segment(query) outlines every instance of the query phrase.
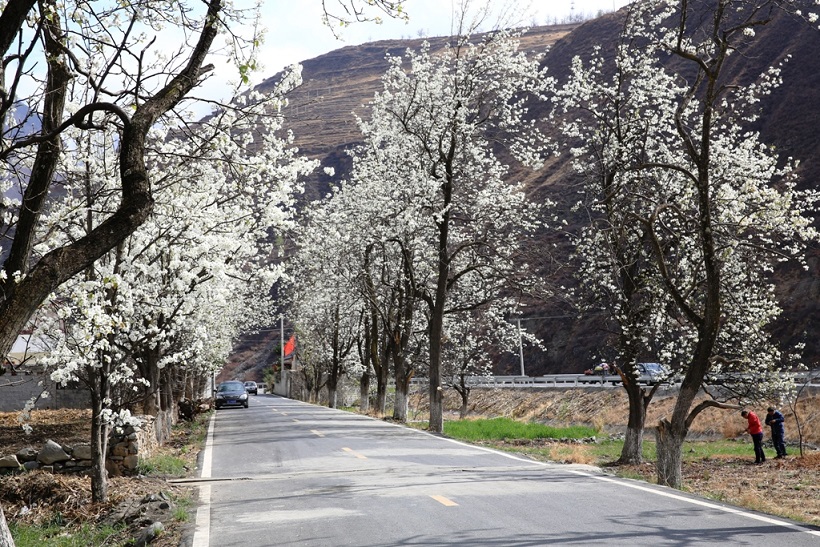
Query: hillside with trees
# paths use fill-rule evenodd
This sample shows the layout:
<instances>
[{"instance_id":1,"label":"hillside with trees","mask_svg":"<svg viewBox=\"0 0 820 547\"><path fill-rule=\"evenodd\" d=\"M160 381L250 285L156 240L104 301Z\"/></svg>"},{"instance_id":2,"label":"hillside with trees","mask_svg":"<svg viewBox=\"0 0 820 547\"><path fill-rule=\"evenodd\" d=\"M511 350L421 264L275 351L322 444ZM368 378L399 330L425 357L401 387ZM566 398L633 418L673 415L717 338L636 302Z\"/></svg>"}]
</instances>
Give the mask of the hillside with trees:
<instances>
[{"instance_id":1,"label":"hillside with trees","mask_svg":"<svg viewBox=\"0 0 820 547\"><path fill-rule=\"evenodd\" d=\"M290 105L286 112L287 126L294 131L300 151L335 171L333 176L318 168L307 183L303 201L316 200L349 174L353 164L346 151L361 143L362 137L353 114L366 116L366 107L381 84L379 80L388 66L387 56L400 56L408 49L419 50L424 39L375 42L358 46L345 47L303 63L303 84L289 95ZM767 67L781 65L782 84L759 101L761 115L752 125L763 143L773 143L780 158L795 158L799 189L816 188L820 167L813 159L820 153L818 115L810 106L817 103L820 90L820 60L816 54L820 45L817 29L792 16L776 15L772 22L758 28L755 49L729 56L723 69L730 79L745 83L763 73ZM591 314L580 316L574 302L560 298L531 301L521 324L545 342L541 348L526 343L523 351L527 375L563 372L582 372L597 361L614 358L601 348L613 345L614 335L608 324ZM774 274L783 315L774 321L773 334L786 350L805 344L805 363L817 366L820 349L813 334L820 326L820 250L814 242L807 251L806 269L793 265L779 267ZM624 21L624 10L581 24L530 28L521 39L521 49L530 53L545 53L540 65L559 82L567 81L573 56L590 57L597 45L602 47L602 56L612 56ZM546 159L542 167L533 173L513 164L507 177L524 181L529 196L536 201L555 201L573 226L573 214L567 212L581 181L570 167L571 156L564 154ZM540 265L545 278L557 286L573 284L567 269L577 267L568 260L573 249L568 240L546 231L541 236L545 246L558 245L560 251ZM504 353L494 356L494 372L512 374L519 372L518 355ZM449 42L444 38L429 38L431 51L438 51ZM264 89L278 81L277 75L259 87ZM539 104L532 106L535 118L542 114ZM644 360L657 360L657 355L641 355Z\"/></svg>"}]
</instances>

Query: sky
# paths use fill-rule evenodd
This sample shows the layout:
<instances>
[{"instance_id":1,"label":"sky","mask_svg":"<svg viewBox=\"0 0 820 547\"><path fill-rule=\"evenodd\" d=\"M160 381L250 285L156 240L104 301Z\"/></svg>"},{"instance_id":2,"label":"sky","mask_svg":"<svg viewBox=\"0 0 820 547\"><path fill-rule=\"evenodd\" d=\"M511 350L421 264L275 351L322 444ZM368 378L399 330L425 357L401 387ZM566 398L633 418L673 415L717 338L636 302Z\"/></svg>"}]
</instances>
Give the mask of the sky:
<instances>
[{"instance_id":1,"label":"sky","mask_svg":"<svg viewBox=\"0 0 820 547\"><path fill-rule=\"evenodd\" d=\"M403 5L410 18L409 22L386 19L381 25L371 22L357 23L342 30L342 40L337 40L329 28L321 23L322 0L263 0L262 5L262 25L268 29L259 57L263 68L251 77L254 85L274 75L286 66L313 58L339 48L378 40L450 35L454 10L461 2L457 0L404 0ZM611 12L627 4L626 0L513 0L509 3L521 12L515 18L524 25L539 24L550 24L565 20L573 15L589 18L601 12ZM206 94L213 95L219 82L213 81L208 84L212 89ZM339 0L325 0L329 7L336 7ZM473 6L483 5L487 0L472 0ZM495 0L490 4L497 6L504 4L502 0ZM495 14L486 20L495 22L497 18ZM235 79L235 75L225 74L224 78ZM236 4L240 4L250 0L237 0Z\"/></svg>"}]
</instances>

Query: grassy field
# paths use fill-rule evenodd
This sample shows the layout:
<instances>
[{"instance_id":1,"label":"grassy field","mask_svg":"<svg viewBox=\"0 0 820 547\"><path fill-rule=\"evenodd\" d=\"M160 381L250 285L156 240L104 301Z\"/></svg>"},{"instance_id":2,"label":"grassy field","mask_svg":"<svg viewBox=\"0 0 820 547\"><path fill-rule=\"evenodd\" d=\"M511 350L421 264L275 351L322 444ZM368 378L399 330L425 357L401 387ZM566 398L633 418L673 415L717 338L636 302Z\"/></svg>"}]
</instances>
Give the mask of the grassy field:
<instances>
[{"instance_id":1,"label":"grassy field","mask_svg":"<svg viewBox=\"0 0 820 547\"><path fill-rule=\"evenodd\" d=\"M540 460L599 465L607 465L619 458L623 445L623 440L603 437L599 430L586 426L552 427L537 423L524 423L505 418L447 421L444 425L444 434L455 439L478 444L495 444L501 449L527 454ZM750 443L724 439L720 440L685 442L683 448L683 461L690 462L713 459L746 458L750 455ZM656 444L650 439L643 442L643 459L653 462L656 458ZM774 449L766 449L767 456L774 458ZM568 440L588 440L582 444L569 443ZM419 422L418 427L425 428L427 423Z\"/></svg>"},{"instance_id":2,"label":"grassy field","mask_svg":"<svg viewBox=\"0 0 820 547\"><path fill-rule=\"evenodd\" d=\"M751 444L745 439L693 440L683 444L684 490L714 500L814 525L820 525L820 450L807 450L802 458L792 455L782 460L774 460L775 453L772 448L765 448L769 460L765 466L750 466L754 459ZM623 446L623 439L607 435L599 428L584 426L551 427L538 423L502 418L478 419L444 421L444 434L454 439L528 456L537 461L586 464L597 466L616 476L656 483L654 463L656 458L655 443L651 437L643 441L644 464L638 465L615 465ZM426 429L427 423L413 422L413 427Z\"/></svg>"}]
</instances>

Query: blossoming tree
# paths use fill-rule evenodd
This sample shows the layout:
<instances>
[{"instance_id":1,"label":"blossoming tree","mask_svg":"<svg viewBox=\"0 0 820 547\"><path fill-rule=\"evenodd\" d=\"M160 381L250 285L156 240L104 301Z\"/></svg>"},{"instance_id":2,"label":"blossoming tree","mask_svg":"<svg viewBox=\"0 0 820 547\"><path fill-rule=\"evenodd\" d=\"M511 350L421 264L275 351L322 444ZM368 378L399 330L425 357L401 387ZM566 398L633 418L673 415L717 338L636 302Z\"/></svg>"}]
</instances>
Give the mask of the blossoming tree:
<instances>
[{"instance_id":1,"label":"blossoming tree","mask_svg":"<svg viewBox=\"0 0 820 547\"><path fill-rule=\"evenodd\" d=\"M127 356L111 341L130 336L132 306L142 298L126 285L122 257L126 247L122 242L151 215L157 188L146 164L148 142L161 148L161 143L148 137L152 129L177 127L164 116L179 106L214 67L205 64L217 34L224 32L228 47L221 49L232 57L242 81L247 82L247 73L256 65L255 54L259 39L252 15L217 0L195 6L184 3L72 2L61 4L51 1L11 0L3 4L0 21L0 118L3 122L0 146L2 204L3 266L0 273L0 351L7 352L16 336L51 292L82 271L86 283L67 291L82 316L71 326L85 328L102 346L87 349L109 365L114 357ZM107 178L104 185L87 189L105 188L107 206L94 211L92 194L87 192L88 230L79 232L58 222L44 223L45 213L64 197L58 164L88 139L104 154L84 163L91 174ZM401 3L385 0L364 3L357 0L338 1L343 13L334 19L345 24L370 18L373 6L391 15L401 12ZM183 46L171 54L152 45L160 34L177 33ZM189 288L205 283L214 274L211 269L188 271ZM92 264L114 248L118 251L104 260L106 273L97 276ZM172 251L162 255L166 265L179 266ZM128 250L153 246L136 238ZM187 344L203 333L194 329L188 332ZM93 470L98 480L105 471L98 461ZM96 501L105 496L105 489L92 489ZM109 399L104 389L96 394L104 405ZM245 213L232 219L245 227ZM121 379L133 373L123 369ZM175 283L185 285L182 274ZM63 313L62 319L77 315Z\"/></svg>"},{"instance_id":2,"label":"blossoming tree","mask_svg":"<svg viewBox=\"0 0 820 547\"><path fill-rule=\"evenodd\" d=\"M108 425L119 425L131 409L156 416L174 416L181 394L172 387L209 376L223 363L240 328L256 321L271 322L259 307L268 301L263 296L278 277L278 267L258 263L270 229L281 233L286 229L298 176L312 168L311 162L297 158L287 139L276 138L282 119L272 114L282 99L260 100L252 98L197 125L190 135L180 127L152 132L147 160L156 179L154 210L145 223L116 248L55 292L38 327L53 345L49 360L56 369L51 378L62 383L79 380L91 393L94 455L104 464ZM95 146L90 139L78 139L72 161L58 166L66 196L44 216L44 225L56 234L41 245L43 253L67 240L79 239L94 229L114 200L105 158L106 143ZM290 79L285 90L297 83Z\"/></svg>"},{"instance_id":3,"label":"blossoming tree","mask_svg":"<svg viewBox=\"0 0 820 547\"><path fill-rule=\"evenodd\" d=\"M380 193L403 204L402 214L390 221L412 236L413 248L405 248L406 239L393 238L405 265L403 275L414 298L422 303L427 324L430 410L430 430L442 431L442 396L441 363L445 315L474 308L503 297L516 280L526 280L528 269L519 259L525 243L538 224L539 206L528 200L519 184L505 180L509 153L530 165L538 165L542 136L527 117L528 100L541 96L552 81L538 68L538 61L518 52L516 36L501 31L487 35L475 44L465 35L444 50L433 53L427 45L418 52L409 51L404 58L392 58L383 79L383 91L376 95L370 109L370 118L361 124L367 145L354 156L359 165L381 164L379 171L392 174Z\"/></svg>"},{"instance_id":4,"label":"blossoming tree","mask_svg":"<svg viewBox=\"0 0 820 547\"><path fill-rule=\"evenodd\" d=\"M765 328L779 312L769 273L777 263L789 259L799 260L806 241L818 238L805 213L815 207L817 196L796 191L792 160L780 157L748 126L759 114L759 99L780 83L778 66L753 80L731 79L726 69L727 57L754 51L755 29L781 12L797 12L798 2L769 1L756 5L728 0L708 6L683 0L655 0L631 4L612 70L598 55L585 65L576 59L569 83L557 96L564 109L563 131L574 143L575 167L585 175L587 200L578 205L589 211L593 223L579 235L582 284L600 299L608 299L608 308L621 333L619 349L630 399L631 448L639 447L646 394L637 386L630 366L641 353L651 350L684 375L672 415L658 424L658 483L679 487L681 482L681 448L691 422L706 408L724 404L715 396L695 405L695 397L715 374L751 378L756 386L779 379L775 373L783 363L781 351L771 341ZM738 379L736 399L750 396Z\"/></svg>"}]
</instances>

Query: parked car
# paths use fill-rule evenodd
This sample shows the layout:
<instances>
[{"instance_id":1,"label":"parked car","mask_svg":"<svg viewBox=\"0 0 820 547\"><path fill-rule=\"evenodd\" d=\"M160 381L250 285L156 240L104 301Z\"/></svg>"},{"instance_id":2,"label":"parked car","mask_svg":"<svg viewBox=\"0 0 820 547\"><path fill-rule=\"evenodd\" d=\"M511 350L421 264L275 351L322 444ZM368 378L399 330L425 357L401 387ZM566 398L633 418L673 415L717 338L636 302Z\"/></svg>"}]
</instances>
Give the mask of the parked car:
<instances>
[{"instance_id":1,"label":"parked car","mask_svg":"<svg viewBox=\"0 0 820 547\"><path fill-rule=\"evenodd\" d=\"M670 370L665 366L659 363L653 363L637 363L636 367L639 374L639 382L651 385L661 382L671 382L672 380Z\"/></svg>"},{"instance_id":2,"label":"parked car","mask_svg":"<svg viewBox=\"0 0 820 547\"><path fill-rule=\"evenodd\" d=\"M219 384L216 390L214 402L214 406L218 410L223 407L228 406L241 406L248 409L248 394L243 383L239 381L227 381Z\"/></svg>"},{"instance_id":3,"label":"parked car","mask_svg":"<svg viewBox=\"0 0 820 547\"><path fill-rule=\"evenodd\" d=\"M258 386L256 382L252 381L245 381L244 386L245 390L250 394L258 395Z\"/></svg>"}]
</instances>

